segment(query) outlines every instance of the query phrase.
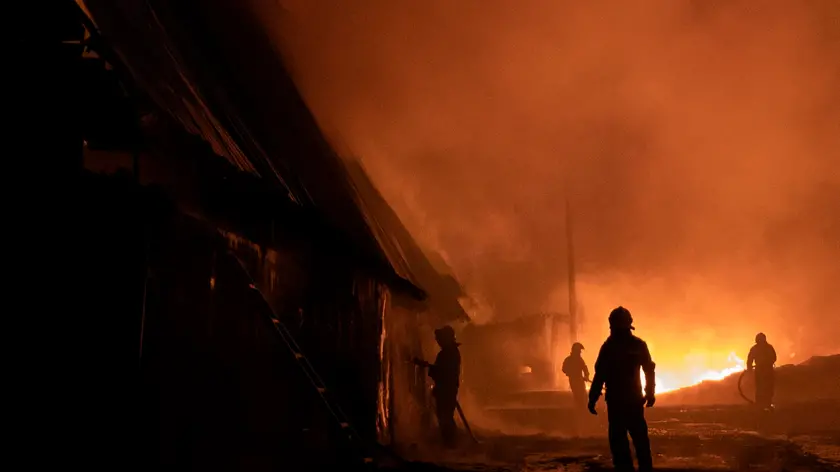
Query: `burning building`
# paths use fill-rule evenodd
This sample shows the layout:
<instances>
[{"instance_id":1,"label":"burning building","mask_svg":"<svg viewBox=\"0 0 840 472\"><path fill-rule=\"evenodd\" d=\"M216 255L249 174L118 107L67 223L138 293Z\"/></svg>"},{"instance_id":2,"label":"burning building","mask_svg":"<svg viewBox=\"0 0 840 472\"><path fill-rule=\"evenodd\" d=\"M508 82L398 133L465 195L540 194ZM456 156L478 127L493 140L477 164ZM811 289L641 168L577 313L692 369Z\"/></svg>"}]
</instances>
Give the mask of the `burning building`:
<instances>
[{"instance_id":1,"label":"burning building","mask_svg":"<svg viewBox=\"0 0 840 472\"><path fill-rule=\"evenodd\" d=\"M61 400L45 414L62 419L54 434L63 437L64 463L123 464L138 468L198 468L206 470L267 470L292 463L316 468L374 458L380 444L395 446L425 440L429 425L427 381L405 358L424 356L423 334L439 324L468 317L457 302L457 287L435 270L358 166L341 159L324 138L284 68L248 13L231 2L204 4L132 1L116 2L85 1L90 20L72 1L63 3L65 36L24 42L32 76L54 71L81 88L49 89L51 109L40 118L38 133L56 132L54 148L65 192L54 208L78 229L71 267L82 268L58 288L85 311L62 367L49 381L64 386ZM20 93L46 101L43 91L31 81ZM85 425L86 433L73 432L78 425ZM52 383L40 392L56 391Z\"/></svg>"}]
</instances>

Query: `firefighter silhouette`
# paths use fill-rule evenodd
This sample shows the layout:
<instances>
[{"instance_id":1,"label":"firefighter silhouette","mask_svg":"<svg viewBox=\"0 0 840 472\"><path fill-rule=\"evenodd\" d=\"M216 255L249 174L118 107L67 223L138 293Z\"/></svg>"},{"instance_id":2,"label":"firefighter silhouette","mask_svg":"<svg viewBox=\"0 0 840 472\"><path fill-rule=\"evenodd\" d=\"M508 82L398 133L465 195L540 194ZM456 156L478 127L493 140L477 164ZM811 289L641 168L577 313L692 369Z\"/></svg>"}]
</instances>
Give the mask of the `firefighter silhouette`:
<instances>
[{"instance_id":1,"label":"firefighter silhouette","mask_svg":"<svg viewBox=\"0 0 840 472\"><path fill-rule=\"evenodd\" d=\"M611 334L601 347L594 369L594 376L589 393L589 412L597 415L596 404L601 394L602 388L606 386L606 398L609 427L608 437L614 466L617 471L634 471L628 436L632 437L640 472L652 471L652 458L644 407L652 407L655 402L655 366L646 343L631 333L633 320L630 311L620 305L610 313L609 320ZM640 369L644 372L646 381L644 395L642 391Z\"/></svg>"},{"instance_id":2,"label":"firefighter silhouette","mask_svg":"<svg viewBox=\"0 0 840 472\"><path fill-rule=\"evenodd\" d=\"M774 365L777 360L776 352L772 345L768 343L765 333L758 333L755 338L755 345L750 349L747 360L747 370L754 370L755 374L755 401L757 406L766 409L772 408L772 404L774 393Z\"/></svg>"},{"instance_id":3,"label":"firefighter silhouette","mask_svg":"<svg viewBox=\"0 0 840 472\"><path fill-rule=\"evenodd\" d=\"M433 395L435 402L435 411L444 445L448 447L454 447L457 429L454 416L457 405L457 397L459 388L461 364L460 343L456 342L455 333L452 327L448 325L435 330L435 338L441 349L437 355L434 364L415 359L415 363L428 367L428 373L434 382Z\"/></svg>"},{"instance_id":4,"label":"firefighter silhouette","mask_svg":"<svg viewBox=\"0 0 840 472\"><path fill-rule=\"evenodd\" d=\"M588 368L581 354L585 347L581 343L577 342L572 345L571 354L566 357L562 365L562 372L567 376L576 407L584 408L587 403L587 396L585 383L590 381Z\"/></svg>"}]
</instances>

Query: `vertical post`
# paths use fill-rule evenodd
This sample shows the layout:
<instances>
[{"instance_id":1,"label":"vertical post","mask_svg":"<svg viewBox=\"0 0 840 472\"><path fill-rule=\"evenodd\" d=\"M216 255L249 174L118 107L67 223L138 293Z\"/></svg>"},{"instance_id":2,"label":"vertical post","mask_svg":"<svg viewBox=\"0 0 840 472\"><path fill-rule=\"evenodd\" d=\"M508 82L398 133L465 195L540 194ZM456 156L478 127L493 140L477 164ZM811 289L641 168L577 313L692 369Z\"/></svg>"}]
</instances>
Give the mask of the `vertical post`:
<instances>
[{"instance_id":1,"label":"vertical post","mask_svg":"<svg viewBox=\"0 0 840 472\"><path fill-rule=\"evenodd\" d=\"M135 180L135 183L139 184L141 183L140 174L141 170L140 169L140 164L141 154L139 148L139 144L136 144L134 149L132 153L132 173Z\"/></svg>"},{"instance_id":2,"label":"vertical post","mask_svg":"<svg viewBox=\"0 0 840 472\"><path fill-rule=\"evenodd\" d=\"M141 312L139 335L138 363L138 367L142 367L142 362L146 321L147 300L148 292L148 286L150 273L149 266L150 256L149 258L150 246L147 238L144 251L144 271Z\"/></svg>"},{"instance_id":3,"label":"vertical post","mask_svg":"<svg viewBox=\"0 0 840 472\"><path fill-rule=\"evenodd\" d=\"M566 218L567 253L569 304L569 319L570 337L572 342L576 342L578 339L577 299L575 283L575 274L572 219L569 200L567 195L565 202Z\"/></svg>"}]
</instances>

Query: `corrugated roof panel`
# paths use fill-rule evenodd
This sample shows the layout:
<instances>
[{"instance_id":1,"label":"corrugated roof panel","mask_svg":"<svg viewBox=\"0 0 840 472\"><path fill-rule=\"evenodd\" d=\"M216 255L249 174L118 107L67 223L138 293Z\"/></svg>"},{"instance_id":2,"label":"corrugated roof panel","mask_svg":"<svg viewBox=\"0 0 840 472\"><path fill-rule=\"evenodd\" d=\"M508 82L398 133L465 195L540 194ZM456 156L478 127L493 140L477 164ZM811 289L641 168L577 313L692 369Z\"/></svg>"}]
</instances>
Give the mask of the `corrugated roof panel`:
<instances>
[{"instance_id":1,"label":"corrugated roof panel","mask_svg":"<svg viewBox=\"0 0 840 472\"><path fill-rule=\"evenodd\" d=\"M392 221L390 208L374 190L366 175L361 179L351 177L348 169L322 134L260 22L246 4L233 0L167 2L162 0L85 0L86 6L104 37L116 50L138 84L165 110L184 125L185 129L201 137L239 169L259 176L285 188L291 200L303 206L314 206L352 239L362 253L375 255L402 277L415 283L435 285L435 278L416 244L397 220ZM363 192L356 192L359 181L367 186ZM395 238L393 231L405 232ZM447 309L456 310L451 302ZM359 167L354 173L365 172Z\"/></svg>"}]
</instances>

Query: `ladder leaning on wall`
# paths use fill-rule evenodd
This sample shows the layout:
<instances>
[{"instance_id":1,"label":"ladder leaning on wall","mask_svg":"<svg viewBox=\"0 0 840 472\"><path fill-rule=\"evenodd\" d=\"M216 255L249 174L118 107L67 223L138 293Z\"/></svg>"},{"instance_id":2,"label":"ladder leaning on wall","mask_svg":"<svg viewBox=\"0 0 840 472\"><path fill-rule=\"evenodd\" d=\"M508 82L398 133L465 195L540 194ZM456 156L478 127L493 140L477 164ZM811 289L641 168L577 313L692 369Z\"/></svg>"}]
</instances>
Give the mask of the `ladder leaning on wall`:
<instances>
[{"instance_id":1,"label":"ladder leaning on wall","mask_svg":"<svg viewBox=\"0 0 840 472\"><path fill-rule=\"evenodd\" d=\"M391 453L377 443L365 440L352 425L349 419L340 406L331 389L327 387L294 338L266 298L256 285L243 262L230 250L229 255L236 261L247 281L252 292L260 297L262 304L267 308L266 312L281 340L286 347L325 406L330 415L336 422L342 434L358 457L361 466L371 470L376 469L380 462L388 460L402 462L402 459Z\"/></svg>"}]
</instances>

